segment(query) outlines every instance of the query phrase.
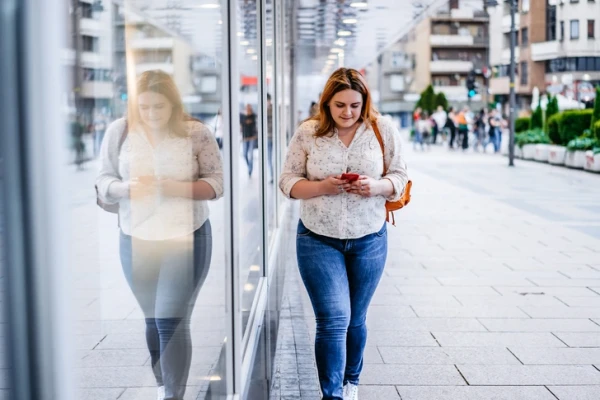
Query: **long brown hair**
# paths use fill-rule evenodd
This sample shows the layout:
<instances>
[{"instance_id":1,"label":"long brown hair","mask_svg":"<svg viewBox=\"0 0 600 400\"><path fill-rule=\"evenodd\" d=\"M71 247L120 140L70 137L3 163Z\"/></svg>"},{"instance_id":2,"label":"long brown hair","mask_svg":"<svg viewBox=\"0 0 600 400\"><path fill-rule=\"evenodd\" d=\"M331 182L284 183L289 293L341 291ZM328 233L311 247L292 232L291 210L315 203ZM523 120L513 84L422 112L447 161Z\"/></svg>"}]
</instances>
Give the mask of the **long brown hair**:
<instances>
[{"instance_id":1,"label":"long brown hair","mask_svg":"<svg viewBox=\"0 0 600 400\"><path fill-rule=\"evenodd\" d=\"M368 126L375 123L379 113L372 104L371 97L366 81L360 72L354 69L348 68L340 68L334 71L326 83L319 102L319 109L317 114L309 119L318 121L318 127L315 136L321 137L330 134L335 127L335 123L328 105L334 95L341 91L349 89L359 92L362 96L362 106L360 120L366 122Z\"/></svg>"},{"instance_id":2,"label":"long brown hair","mask_svg":"<svg viewBox=\"0 0 600 400\"><path fill-rule=\"evenodd\" d=\"M172 77L164 71L158 70L150 70L142 73L136 81L135 94L129 104L129 119L131 122L131 126L139 126L141 122L137 100L137 96L142 93L149 91L163 95L168 99L172 107L172 113L169 123L171 131L177 136L186 137L189 133L186 123L186 121L193 119L184 112L183 103L178 89Z\"/></svg>"}]
</instances>

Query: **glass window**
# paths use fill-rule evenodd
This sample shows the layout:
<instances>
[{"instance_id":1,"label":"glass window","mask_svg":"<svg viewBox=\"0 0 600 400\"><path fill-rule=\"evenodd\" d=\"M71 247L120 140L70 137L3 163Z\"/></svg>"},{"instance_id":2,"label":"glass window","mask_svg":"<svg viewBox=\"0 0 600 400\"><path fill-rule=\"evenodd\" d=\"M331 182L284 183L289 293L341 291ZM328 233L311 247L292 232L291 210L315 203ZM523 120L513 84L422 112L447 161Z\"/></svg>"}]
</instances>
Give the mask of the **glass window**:
<instances>
[{"instance_id":1,"label":"glass window","mask_svg":"<svg viewBox=\"0 0 600 400\"><path fill-rule=\"evenodd\" d=\"M587 23L587 38L595 38L595 20L588 20Z\"/></svg>"},{"instance_id":2,"label":"glass window","mask_svg":"<svg viewBox=\"0 0 600 400\"><path fill-rule=\"evenodd\" d=\"M560 39L561 41L565 39L565 32L564 25L564 21L560 21Z\"/></svg>"},{"instance_id":3,"label":"glass window","mask_svg":"<svg viewBox=\"0 0 600 400\"><path fill-rule=\"evenodd\" d=\"M167 398L204 398L210 386L215 397L227 398L229 384L226 367L231 315L228 305L226 263L225 208L229 189L224 187L223 176L231 173L223 163L219 144L232 137L223 124L230 118L222 113L221 70L223 62L222 8L202 8L200 0L191 0L183 13L166 9L163 3L150 0L126 1L126 7L107 1L102 1L103 11L94 11L100 23L94 37L82 35L82 51L100 51L97 57L75 57L70 66L78 72L66 99L69 124L65 133L71 144L67 168L70 185L67 195L70 218L64 222L70 246L72 297L77 353L77 398L156 398L161 390ZM99 208L89 189L97 185L104 209Z\"/></svg>"},{"instance_id":4,"label":"glass window","mask_svg":"<svg viewBox=\"0 0 600 400\"><path fill-rule=\"evenodd\" d=\"M550 0L548 0L546 10L546 41L552 41L556 40L556 5L551 5Z\"/></svg>"},{"instance_id":5,"label":"glass window","mask_svg":"<svg viewBox=\"0 0 600 400\"><path fill-rule=\"evenodd\" d=\"M265 4L266 10L265 36L266 62L266 74L264 84L267 99L264 107L266 114L265 118L266 126L263 130L267 138L266 145L267 145L266 152L267 167L263 179L266 182L267 202L266 206L267 214L269 242L271 240L276 224L276 209L277 187L275 180L276 174L274 160L276 156L272 155L276 148L275 122L276 118L274 105L275 101L273 97L276 93L275 88L275 47L274 43L275 39L275 24L273 10L274 4L274 0L266 0Z\"/></svg>"},{"instance_id":6,"label":"glass window","mask_svg":"<svg viewBox=\"0 0 600 400\"><path fill-rule=\"evenodd\" d=\"M529 43L528 30L528 28L523 28L521 32L521 47L527 47Z\"/></svg>"},{"instance_id":7,"label":"glass window","mask_svg":"<svg viewBox=\"0 0 600 400\"><path fill-rule=\"evenodd\" d=\"M405 90L404 79L404 75L400 74L391 74L390 77L390 89L395 92L401 92Z\"/></svg>"},{"instance_id":8,"label":"glass window","mask_svg":"<svg viewBox=\"0 0 600 400\"><path fill-rule=\"evenodd\" d=\"M579 20L571 20L570 23L570 39L574 40L575 39L579 39Z\"/></svg>"},{"instance_id":9,"label":"glass window","mask_svg":"<svg viewBox=\"0 0 600 400\"><path fill-rule=\"evenodd\" d=\"M529 11L530 5L530 0L522 0L521 3L521 11L525 13Z\"/></svg>"},{"instance_id":10,"label":"glass window","mask_svg":"<svg viewBox=\"0 0 600 400\"><path fill-rule=\"evenodd\" d=\"M520 84L523 85L527 85L528 83L528 63L524 61L520 63L519 70L520 80Z\"/></svg>"}]
</instances>

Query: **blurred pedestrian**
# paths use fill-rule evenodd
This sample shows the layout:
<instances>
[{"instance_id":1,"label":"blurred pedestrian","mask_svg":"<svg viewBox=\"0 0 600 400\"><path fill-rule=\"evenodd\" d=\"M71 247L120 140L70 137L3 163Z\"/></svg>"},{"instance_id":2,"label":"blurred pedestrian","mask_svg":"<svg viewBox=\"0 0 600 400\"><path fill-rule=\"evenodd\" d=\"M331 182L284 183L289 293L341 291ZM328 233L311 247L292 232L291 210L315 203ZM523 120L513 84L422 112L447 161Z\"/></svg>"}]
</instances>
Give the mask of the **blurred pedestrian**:
<instances>
[{"instance_id":1,"label":"blurred pedestrian","mask_svg":"<svg viewBox=\"0 0 600 400\"><path fill-rule=\"evenodd\" d=\"M474 151L478 151L479 146L483 146L482 147L485 152L484 146L486 119L486 111L482 108L475 118L474 125L474 132L475 136Z\"/></svg>"},{"instance_id":2,"label":"blurred pedestrian","mask_svg":"<svg viewBox=\"0 0 600 400\"><path fill-rule=\"evenodd\" d=\"M253 172L254 150L258 144L257 117L251 105L247 103L245 113L240 116L240 124L242 133L243 147L243 153L248 169L248 176L251 177Z\"/></svg>"},{"instance_id":3,"label":"blurred pedestrian","mask_svg":"<svg viewBox=\"0 0 600 400\"><path fill-rule=\"evenodd\" d=\"M427 112L422 112L416 126L416 135L415 137L419 140L414 142L414 148L416 151L416 145L420 144L422 152L425 146L430 150L430 142L432 126L431 122L428 116Z\"/></svg>"},{"instance_id":4,"label":"blurred pedestrian","mask_svg":"<svg viewBox=\"0 0 600 400\"><path fill-rule=\"evenodd\" d=\"M223 125L221 109L219 108L211 124L216 141L220 150L223 146Z\"/></svg>"},{"instance_id":5,"label":"blurred pedestrian","mask_svg":"<svg viewBox=\"0 0 600 400\"><path fill-rule=\"evenodd\" d=\"M432 114L432 117L435 122L435 125L433 129L432 138L432 144L436 144L437 140L437 136L443 131L446 124L447 118L447 114L441 105L437 107L436 112Z\"/></svg>"},{"instance_id":6,"label":"blurred pedestrian","mask_svg":"<svg viewBox=\"0 0 600 400\"><path fill-rule=\"evenodd\" d=\"M454 149L454 143L456 136L456 115L453 107L449 107L448 113L445 127L450 131L449 147L450 151Z\"/></svg>"},{"instance_id":7,"label":"blurred pedestrian","mask_svg":"<svg viewBox=\"0 0 600 400\"><path fill-rule=\"evenodd\" d=\"M297 230L297 260L301 276L310 298L316 318L315 354L320 385L324 400L356 399L367 336L366 319L368 307L382 274L387 255L387 236L385 218L385 200L399 200L408 180L399 140L399 134L390 120L379 116L372 104L371 96L363 76L354 69L340 68L333 73L326 84L320 101L318 114L301 125L292 138L279 184L281 191L288 197L302 200L301 215ZM385 145L382 153L375 131L379 131ZM357 179L343 178L342 173L353 173Z\"/></svg>"},{"instance_id":8,"label":"blurred pedestrian","mask_svg":"<svg viewBox=\"0 0 600 400\"><path fill-rule=\"evenodd\" d=\"M70 125L70 130L72 143L72 147L75 152L75 163L78 171L83 169L83 164L85 161L85 144L83 140L84 128L82 124L77 116L73 116Z\"/></svg>"},{"instance_id":9,"label":"blurred pedestrian","mask_svg":"<svg viewBox=\"0 0 600 400\"><path fill-rule=\"evenodd\" d=\"M131 97L128 119L119 119L109 126L101 151L101 169L96 181L99 203L105 207L117 204L120 230L120 257L126 279L145 317L147 345L160 399L183 400L191 363L192 345L190 329L190 319L198 293L208 273L212 252L212 235L207 201L221 197L223 192L223 175L220 154L215 138L208 127L185 114L179 92L171 76L163 71L146 71L138 78L135 98Z\"/></svg>"},{"instance_id":10,"label":"blurred pedestrian","mask_svg":"<svg viewBox=\"0 0 600 400\"><path fill-rule=\"evenodd\" d=\"M458 131L459 137L462 142L462 150L465 151L468 149L469 121L468 116L469 110L469 106L464 106L457 116Z\"/></svg>"},{"instance_id":11,"label":"blurred pedestrian","mask_svg":"<svg viewBox=\"0 0 600 400\"><path fill-rule=\"evenodd\" d=\"M94 125L94 155L96 158L99 154L101 146L104 136L106 128L106 122L104 116L98 116L94 122L93 127Z\"/></svg>"}]
</instances>

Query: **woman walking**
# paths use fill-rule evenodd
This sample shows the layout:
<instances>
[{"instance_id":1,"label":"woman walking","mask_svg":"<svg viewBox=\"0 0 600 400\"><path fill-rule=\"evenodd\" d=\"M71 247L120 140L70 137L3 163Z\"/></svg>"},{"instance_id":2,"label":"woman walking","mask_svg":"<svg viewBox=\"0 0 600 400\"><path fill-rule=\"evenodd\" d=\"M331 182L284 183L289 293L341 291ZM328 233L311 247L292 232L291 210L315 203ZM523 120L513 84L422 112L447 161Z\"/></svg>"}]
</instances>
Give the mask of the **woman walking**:
<instances>
[{"instance_id":1,"label":"woman walking","mask_svg":"<svg viewBox=\"0 0 600 400\"><path fill-rule=\"evenodd\" d=\"M390 120L381 117L372 105L369 91L362 75L354 69L341 68L332 73L321 95L318 114L301 124L291 141L279 186L285 196L302 200L301 215L297 230L297 259L300 273L312 303L317 323L315 354L323 400L357 400L359 378L363 365L363 354L367 338L366 317L369 304L383 272L387 254L387 241L385 201L400 199L408 180L397 131ZM384 155L374 131L380 131L384 144Z\"/></svg>"},{"instance_id":2,"label":"woman walking","mask_svg":"<svg viewBox=\"0 0 600 400\"><path fill-rule=\"evenodd\" d=\"M199 291L208 273L212 250L212 239L207 200L217 199L223 194L223 174L219 149L214 136L208 127L184 114L181 98L172 78L162 71L147 71L139 77L128 115L129 120L120 119L109 125L101 150L101 170L96 181L99 199L105 204L119 204L120 255L125 277L145 316L147 344L158 389L158 400L183 400L191 362L192 347L190 331L190 317Z\"/></svg>"}]
</instances>

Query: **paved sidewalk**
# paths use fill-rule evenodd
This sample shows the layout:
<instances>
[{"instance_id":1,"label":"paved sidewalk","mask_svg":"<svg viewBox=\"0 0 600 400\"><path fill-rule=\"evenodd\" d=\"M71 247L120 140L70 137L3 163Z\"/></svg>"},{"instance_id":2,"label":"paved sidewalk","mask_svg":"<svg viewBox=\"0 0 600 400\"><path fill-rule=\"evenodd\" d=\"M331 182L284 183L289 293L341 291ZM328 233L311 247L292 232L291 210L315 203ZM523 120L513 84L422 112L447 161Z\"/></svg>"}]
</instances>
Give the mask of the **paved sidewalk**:
<instances>
[{"instance_id":1,"label":"paved sidewalk","mask_svg":"<svg viewBox=\"0 0 600 400\"><path fill-rule=\"evenodd\" d=\"M600 203L600 176L576 170L517 160L515 168L509 168L505 157L472 153L450 152L440 147L421 154L406 148L410 175L414 183L413 201L406 209L396 213L397 228L389 226L389 257L384 276L373 300L368 317L369 336L360 388L360 400L520 400L600 400ZM304 344L312 346L314 339L314 316L298 274L292 265L289 270L285 296L289 306L283 313L280 348L287 358L278 356L275 368L288 373L289 382L277 392L281 399L318 399L315 371L307 368ZM294 364L300 378L294 387Z\"/></svg>"}]
</instances>

